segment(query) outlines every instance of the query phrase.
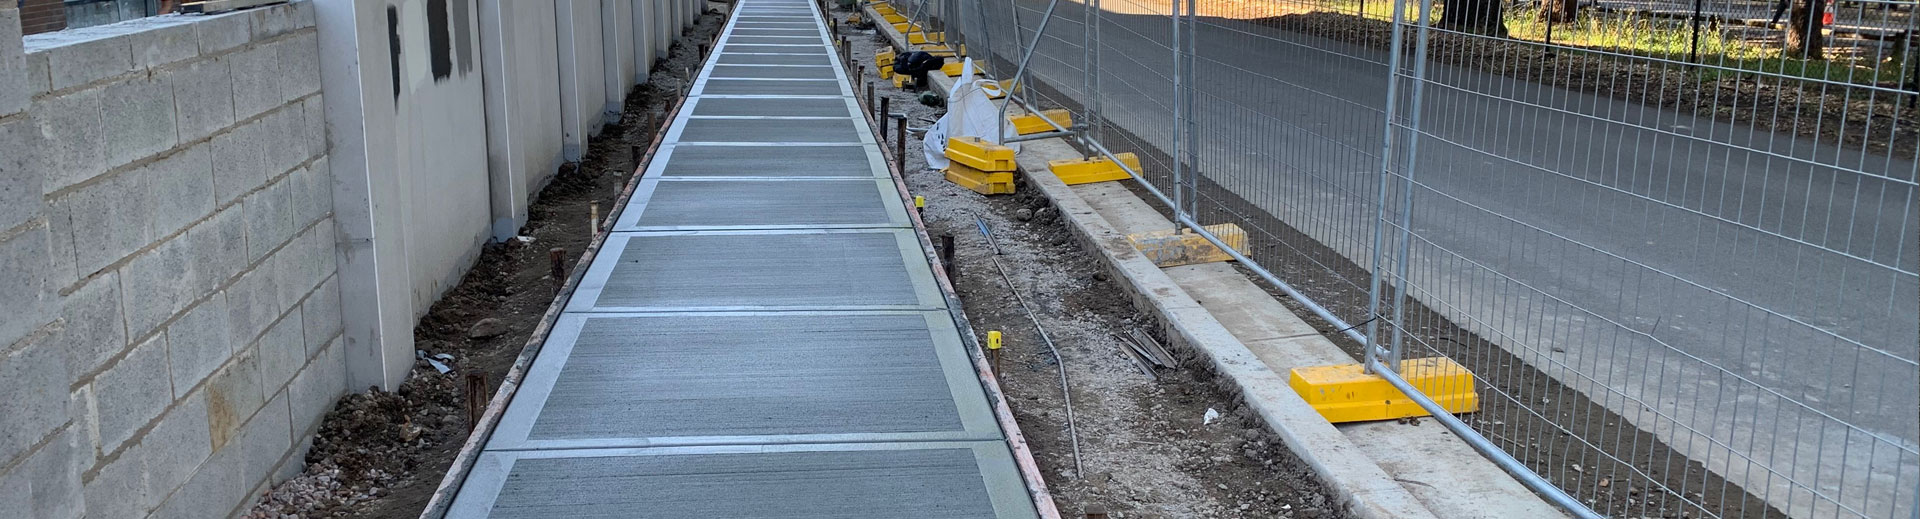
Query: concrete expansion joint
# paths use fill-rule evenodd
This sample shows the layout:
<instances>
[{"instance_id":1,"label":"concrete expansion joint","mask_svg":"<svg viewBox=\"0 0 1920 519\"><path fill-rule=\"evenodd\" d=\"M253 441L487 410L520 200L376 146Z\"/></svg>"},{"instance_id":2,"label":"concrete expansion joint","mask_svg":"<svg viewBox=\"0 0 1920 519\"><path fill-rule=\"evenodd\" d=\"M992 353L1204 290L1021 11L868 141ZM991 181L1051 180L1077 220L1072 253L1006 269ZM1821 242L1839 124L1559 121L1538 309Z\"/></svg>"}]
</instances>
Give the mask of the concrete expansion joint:
<instances>
[{"instance_id":1,"label":"concrete expansion joint","mask_svg":"<svg viewBox=\"0 0 1920 519\"><path fill-rule=\"evenodd\" d=\"M48 222L44 216L37 216L12 227L0 231L0 242L5 242L26 234L40 228L48 226Z\"/></svg>"}]
</instances>

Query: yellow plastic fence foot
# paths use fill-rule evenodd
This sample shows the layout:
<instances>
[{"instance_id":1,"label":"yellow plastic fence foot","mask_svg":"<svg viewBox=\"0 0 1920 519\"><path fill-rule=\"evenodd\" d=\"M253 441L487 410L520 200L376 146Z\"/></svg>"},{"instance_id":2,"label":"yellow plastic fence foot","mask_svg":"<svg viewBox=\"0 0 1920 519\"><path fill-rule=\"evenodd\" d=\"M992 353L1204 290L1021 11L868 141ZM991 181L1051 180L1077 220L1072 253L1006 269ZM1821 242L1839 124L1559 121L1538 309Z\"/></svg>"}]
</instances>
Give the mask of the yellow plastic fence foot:
<instances>
[{"instance_id":1,"label":"yellow plastic fence foot","mask_svg":"<svg viewBox=\"0 0 1920 519\"><path fill-rule=\"evenodd\" d=\"M964 62L951 62L943 65L940 70L949 77L956 77L960 76L964 68ZM974 72L977 76L978 71Z\"/></svg>"},{"instance_id":2,"label":"yellow plastic fence foot","mask_svg":"<svg viewBox=\"0 0 1920 519\"><path fill-rule=\"evenodd\" d=\"M903 74L899 74L890 74L890 78L893 82L894 88L904 88L909 82L913 81L913 77Z\"/></svg>"},{"instance_id":3,"label":"yellow plastic fence foot","mask_svg":"<svg viewBox=\"0 0 1920 519\"><path fill-rule=\"evenodd\" d=\"M1049 163L1050 170L1066 185L1074 185L1128 179L1130 175L1116 163L1104 157L1079 160L1057 160ZM1135 171L1141 171L1139 159L1132 153L1114 154L1128 167Z\"/></svg>"},{"instance_id":4,"label":"yellow plastic fence foot","mask_svg":"<svg viewBox=\"0 0 1920 519\"><path fill-rule=\"evenodd\" d=\"M1013 172L990 172L978 170L954 160L945 172L945 178L950 182L983 195L1011 194L1015 192Z\"/></svg>"},{"instance_id":5,"label":"yellow plastic fence foot","mask_svg":"<svg viewBox=\"0 0 1920 519\"><path fill-rule=\"evenodd\" d=\"M1026 135L1056 130L1054 126L1046 121L1051 120L1062 128L1072 128L1073 123L1071 111L1063 109L1043 110L1040 114L1032 114L1013 116L1009 117L1009 121L1019 135Z\"/></svg>"},{"instance_id":6,"label":"yellow plastic fence foot","mask_svg":"<svg viewBox=\"0 0 1920 519\"><path fill-rule=\"evenodd\" d=\"M1203 237L1186 228L1178 231L1168 230L1131 234L1127 236L1131 244L1158 267L1165 267L1231 261L1233 257ZM1204 226L1205 230L1244 255L1247 250L1247 233L1235 224L1224 223Z\"/></svg>"},{"instance_id":7,"label":"yellow plastic fence foot","mask_svg":"<svg viewBox=\"0 0 1920 519\"><path fill-rule=\"evenodd\" d=\"M944 43L944 32L915 32L907 35L909 44L919 45L922 44L937 44Z\"/></svg>"},{"instance_id":8,"label":"yellow plastic fence foot","mask_svg":"<svg viewBox=\"0 0 1920 519\"><path fill-rule=\"evenodd\" d=\"M895 63L896 53L890 48L876 53L874 59L876 67L884 68Z\"/></svg>"},{"instance_id":9,"label":"yellow plastic fence foot","mask_svg":"<svg viewBox=\"0 0 1920 519\"><path fill-rule=\"evenodd\" d=\"M1378 375L1366 374L1359 363L1295 368L1291 371L1290 386L1330 423L1385 420L1429 415L1426 411ZM1467 369L1444 357L1403 360L1398 373L1412 385L1451 413L1468 413L1478 411L1478 397L1473 376Z\"/></svg>"},{"instance_id":10,"label":"yellow plastic fence foot","mask_svg":"<svg viewBox=\"0 0 1920 519\"><path fill-rule=\"evenodd\" d=\"M945 156L956 163L963 164L975 170L989 172L1010 172L1016 170L1015 153L1012 148L987 141L977 137L950 138L945 151Z\"/></svg>"}]
</instances>

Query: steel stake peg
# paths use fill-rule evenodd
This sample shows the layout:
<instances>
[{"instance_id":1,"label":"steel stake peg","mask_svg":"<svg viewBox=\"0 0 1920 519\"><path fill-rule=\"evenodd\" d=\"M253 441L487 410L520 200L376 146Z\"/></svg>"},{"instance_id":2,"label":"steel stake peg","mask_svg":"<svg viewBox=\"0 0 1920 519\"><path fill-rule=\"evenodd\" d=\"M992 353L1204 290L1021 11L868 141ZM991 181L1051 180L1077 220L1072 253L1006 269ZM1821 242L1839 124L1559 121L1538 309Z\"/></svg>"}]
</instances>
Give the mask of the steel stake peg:
<instances>
[{"instance_id":1,"label":"steel stake peg","mask_svg":"<svg viewBox=\"0 0 1920 519\"><path fill-rule=\"evenodd\" d=\"M566 272L565 261L567 252L565 248L560 248L556 247L549 250L549 254L551 273L556 289L564 286L566 279Z\"/></svg>"}]
</instances>

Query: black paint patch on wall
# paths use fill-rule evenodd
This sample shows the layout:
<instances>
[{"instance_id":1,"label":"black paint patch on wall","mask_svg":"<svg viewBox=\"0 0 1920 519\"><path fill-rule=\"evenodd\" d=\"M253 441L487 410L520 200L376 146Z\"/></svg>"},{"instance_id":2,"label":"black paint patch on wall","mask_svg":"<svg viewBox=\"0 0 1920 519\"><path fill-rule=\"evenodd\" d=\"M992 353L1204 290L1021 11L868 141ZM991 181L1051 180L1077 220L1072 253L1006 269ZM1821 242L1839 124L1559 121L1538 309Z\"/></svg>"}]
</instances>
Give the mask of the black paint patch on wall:
<instances>
[{"instance_id":1,"label":"black paint patch on wall","mask_svg":"<svg viewBox=\"0 0 1920 519\"><path fill-rule=\"evenodd\" d=\"M389 5L386 10L389 32L390 59L393 94L396 102L396 106L401 93L401 59L402 49L399 28L399 18L397 7Z\"/></svg>"},{"instance_id":2,"label":"black paint patch on wall","mask_svg":"<svg viewBox=\"0 0 1920 519\"><path fill-rule=\"evenodd\" d=\"M452 75L453 64L450 49L449 16L447 0L427 0L426 4L430 55L432 72L436 82L448 79Z\"/></svg>"},{"instance_id":3,"label":"black paint patch on wall","mask_svg":"<svg viewBox=\"0 0 1920 519\"><path fill-rule=\"evenodd\" d=\"M459 73L465 75L472 72L474 48L472 30L471 7L473 0L453 0L453 9L452 24L455 36L454 41Z\"/></svg>"}]
</instances>

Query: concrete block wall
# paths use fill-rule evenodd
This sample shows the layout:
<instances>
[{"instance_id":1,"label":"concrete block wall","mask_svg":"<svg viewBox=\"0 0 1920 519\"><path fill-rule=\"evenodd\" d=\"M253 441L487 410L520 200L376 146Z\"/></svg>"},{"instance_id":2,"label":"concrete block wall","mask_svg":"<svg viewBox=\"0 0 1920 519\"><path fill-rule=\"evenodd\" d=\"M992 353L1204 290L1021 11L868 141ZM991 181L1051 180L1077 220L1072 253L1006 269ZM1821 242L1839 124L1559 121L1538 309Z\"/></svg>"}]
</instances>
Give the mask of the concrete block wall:
<instances>
[{"instance_id":1,"label":"concrete block wall","mask_svg":"<svg viewBox=\"0 0 1920 519\"><path fill-rule=\"evenodd\" d=\"M0 515L58 519L81 517L222 517L299 465L302 446L346 383L329 169L313 4L301 2L218 16L171 16L21 37L20 12L0 3L0 308L0 396L8 401L0 417Z\"/></svg>"}]
</instances>

